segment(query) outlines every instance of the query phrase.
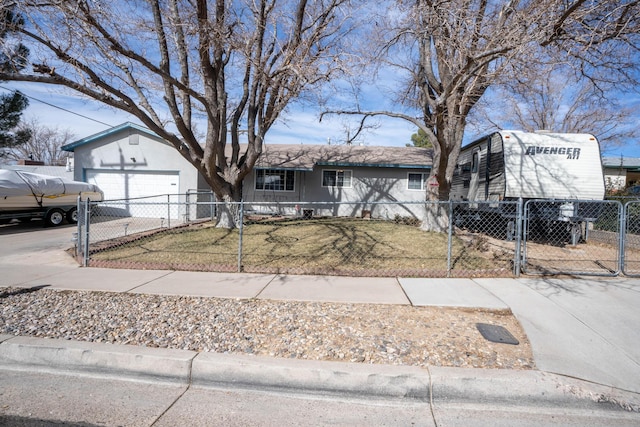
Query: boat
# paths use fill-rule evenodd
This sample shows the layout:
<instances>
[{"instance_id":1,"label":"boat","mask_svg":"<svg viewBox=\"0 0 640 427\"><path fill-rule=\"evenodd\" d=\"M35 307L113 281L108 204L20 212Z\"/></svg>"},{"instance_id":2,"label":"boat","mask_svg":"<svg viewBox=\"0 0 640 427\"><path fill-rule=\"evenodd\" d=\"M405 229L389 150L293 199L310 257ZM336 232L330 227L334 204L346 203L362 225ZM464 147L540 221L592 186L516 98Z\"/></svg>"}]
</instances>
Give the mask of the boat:
<instances>
[{"instance_id":1,"label":"boat","mask_svg":"<svg viewBox=\"0 0 640 427\"><path fill-rule=\"evenodd\" d=\"M14 218L21 219L44 218L48 225L59 225L66 218L71 224L77 221L76 209L79 196L81 200L102 201L104 196L102 191L95 185L83 182L70 180L66 178L38 174L17 170L0 170L0 219L9 219Z\"/></svg>"}]
</instances>

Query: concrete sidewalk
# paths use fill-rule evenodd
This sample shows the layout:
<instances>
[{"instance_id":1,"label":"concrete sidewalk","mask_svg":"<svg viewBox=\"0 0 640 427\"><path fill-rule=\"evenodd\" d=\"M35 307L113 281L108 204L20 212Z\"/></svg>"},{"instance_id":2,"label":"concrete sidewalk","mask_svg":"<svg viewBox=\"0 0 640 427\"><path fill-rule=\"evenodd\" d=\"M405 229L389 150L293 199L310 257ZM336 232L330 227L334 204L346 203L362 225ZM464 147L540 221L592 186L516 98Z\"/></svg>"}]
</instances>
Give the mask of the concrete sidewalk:
<instances>
[{"instance_id":1,"label":"concrete sidewalk","mask_svg":"<svg viewBox=\"0 0 640 427\"><path fill-rule=\"evenodd\" d=\"M4 337L0 347L0 365L6 367L58 367L63 370L94 369L109 366L124 374L130 375L134 360L156 360L140 374L155 377L157 373L144 371L165 364L175 371L160 376L173 375L207 383L219 381L222 367L238 376L225 380L230 383L248 381L285 387L278 380L302 389L310 387L330 388L351 387L361 393L391 393L395 396L436 396L436 390L446 390L443 395L493 395L497 399L505 399L505 389L517 390L522 399L560 399L559 393L570 400L579 395L588 401L599 398L625 402L640 409L640 309L640 280L619 278L603 279L551 279L545 278L485 279L360 278L211 273L85 268L58 264L41 266L0 263L0 286L36 287L41 286L62 289L241 298L285 299L350 303L407 304L418 306L449 306L494 309L511 309L522 325L531 343L538 372L497 371L433 368L428 373L416 368L366 366L349 364L318 367L315 363L291 360L267 362L255 358L186 352L170 354L163 350L121 348L63 341ZM140 351L146 355L131 357L122 355ZM434 388L426 393L425 386L430 380ZM264 367L270 363L278 365L273 371ZM64 359L50 354L67 355Z\"/></svg>"}]
</instances>

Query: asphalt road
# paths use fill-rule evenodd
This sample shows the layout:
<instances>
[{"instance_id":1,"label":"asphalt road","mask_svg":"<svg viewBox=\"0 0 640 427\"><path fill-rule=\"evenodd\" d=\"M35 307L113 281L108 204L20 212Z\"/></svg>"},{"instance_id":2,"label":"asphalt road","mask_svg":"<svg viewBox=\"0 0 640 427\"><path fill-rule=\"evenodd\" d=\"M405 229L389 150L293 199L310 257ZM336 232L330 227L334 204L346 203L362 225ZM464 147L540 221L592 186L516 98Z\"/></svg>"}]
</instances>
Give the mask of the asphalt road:
<instances>
[{"instance_id":1,"label":"asphalt road","mask_svg":"<svg viewBox=\"0 0 640 427\"><path fill-rule=\"evenodd\" d=\"M237 388L233 389L185 386L69 375L60 375L0 370L0 424L29 427L49 425L74 426L114 425L139 426L223 426L227 427L253 425L266 426L334 425L357 426L537 426L637 426L638 414L615 410L605 405L601 410L588 407L567 408L554 405L538 406L525 401L500 404L484 402L461 402L446 399L433 401L406 399L365 399L315 394L295 394Z\"/></svg>"}]
</instances>

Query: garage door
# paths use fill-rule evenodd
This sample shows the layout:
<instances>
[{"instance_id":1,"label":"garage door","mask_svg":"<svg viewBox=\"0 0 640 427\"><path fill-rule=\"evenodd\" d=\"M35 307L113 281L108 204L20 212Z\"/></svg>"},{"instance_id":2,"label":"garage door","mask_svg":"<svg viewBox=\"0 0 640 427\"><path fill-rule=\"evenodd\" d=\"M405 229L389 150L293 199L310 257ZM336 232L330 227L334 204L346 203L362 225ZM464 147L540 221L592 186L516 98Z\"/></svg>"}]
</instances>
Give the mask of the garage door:
<instances>
[{"instance_id":1,"label":"garage door","mask_svg":"<svg viewBox=\"0 0 640 427\"><path fill-rule=\"evenodd\" d=\"M121 210L122 215L139 217L164 218L171 214L171 218L178 218L178 205L167 206L167 195L179 193L179 173L148 173L144 172L88 170L86 174L87 182L97 185L104 193L104 199L109 201L114 200L122 200L127 201L122 203L110 202L109 206L116 210ZM171 202L178 203L177 197L171 197Z\"/></svg>"}]
</instances>

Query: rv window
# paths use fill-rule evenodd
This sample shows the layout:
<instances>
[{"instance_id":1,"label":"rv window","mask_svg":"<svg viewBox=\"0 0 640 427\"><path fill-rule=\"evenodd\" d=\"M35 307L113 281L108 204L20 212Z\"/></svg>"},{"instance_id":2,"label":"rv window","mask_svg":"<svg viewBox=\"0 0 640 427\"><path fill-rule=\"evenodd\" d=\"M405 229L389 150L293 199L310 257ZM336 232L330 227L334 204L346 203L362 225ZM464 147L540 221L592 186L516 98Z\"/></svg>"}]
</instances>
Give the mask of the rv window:
<instances>
[{"instance_id":1,"label":"rv window","mask_svg":"<svg viewBox=\"0 0 640 427\"><path fill-rule=\"evenodd\" d=\"M478 172L479 164L479 153L474 151L472 159L472 164L471 171L472 173L476 173Z\"/></svg>"}]
</instances>

